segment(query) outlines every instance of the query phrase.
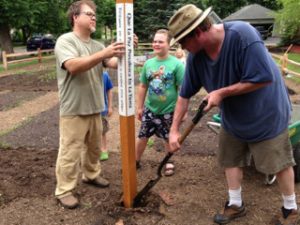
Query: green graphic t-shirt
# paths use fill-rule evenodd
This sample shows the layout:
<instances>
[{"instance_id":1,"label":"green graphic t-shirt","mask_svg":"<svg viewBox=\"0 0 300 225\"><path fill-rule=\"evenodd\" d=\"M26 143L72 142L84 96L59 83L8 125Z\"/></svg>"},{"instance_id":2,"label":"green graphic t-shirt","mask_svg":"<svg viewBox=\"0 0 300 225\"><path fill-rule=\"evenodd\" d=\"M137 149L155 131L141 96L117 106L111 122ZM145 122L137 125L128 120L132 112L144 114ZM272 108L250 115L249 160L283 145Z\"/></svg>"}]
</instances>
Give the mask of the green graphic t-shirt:
<instances>
[{"instance_id":1,"label":"green graphic t-shirt","mask_svg":"<svg viewBox=\"0 0 300 225\"><path fill-rule=\"evenodd\" d=\"M154 113L159 115L167 113L173 112L177 101L179 87L183 79L184 73L184 65L175 57L170 55L167 59L159 60L155 57L146 61L140 76L140 82L148 86L147 94L145 102L145 106L149 109Z\"/></svg>"}]
</instances>

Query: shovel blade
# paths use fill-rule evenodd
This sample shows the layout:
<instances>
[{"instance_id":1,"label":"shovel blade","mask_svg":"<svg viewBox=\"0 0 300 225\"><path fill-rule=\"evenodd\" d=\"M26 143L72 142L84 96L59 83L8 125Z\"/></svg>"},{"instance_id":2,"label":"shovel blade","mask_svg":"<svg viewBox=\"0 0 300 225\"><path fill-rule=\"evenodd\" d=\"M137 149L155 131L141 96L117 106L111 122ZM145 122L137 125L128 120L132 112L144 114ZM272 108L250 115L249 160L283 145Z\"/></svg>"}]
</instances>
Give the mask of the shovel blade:
<instances>
[{"instance_id":1,"label":"shovel blade","mask_svg":"<svg viewBox=\"0 0 300 225\"><path fill-rule=\"evenodd\" d=\"M159 177L153 180L150 180L145 186L136 196L133 201L133 207L137 207L140 206L142 200L147 194L154 185L159 181L161 177Z\"/></svg>"}]
</instances>

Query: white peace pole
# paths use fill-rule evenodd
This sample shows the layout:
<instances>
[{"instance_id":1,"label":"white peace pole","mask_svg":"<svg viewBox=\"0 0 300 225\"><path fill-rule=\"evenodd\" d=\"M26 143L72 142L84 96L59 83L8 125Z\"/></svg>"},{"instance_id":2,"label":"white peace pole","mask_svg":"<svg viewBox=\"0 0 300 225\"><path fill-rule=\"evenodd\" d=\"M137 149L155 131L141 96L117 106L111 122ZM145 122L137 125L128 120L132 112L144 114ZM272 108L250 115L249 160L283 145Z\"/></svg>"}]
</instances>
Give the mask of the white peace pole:
<instances>
[{"instance_id":1,"label":"white peace pole","mask_svg":"<svg viewBox=\"0 0 300 225\"><path fill-rule=\"evenodd\" d=\"M123 202L125 207L131 207L137 190L135 159L135 129L134 116L135 112L134 89L134 44L133 39L134 35L133 30L133 0L116 0L117 32L117 41L125 44L126 48L125 55L118 61L118 83L119 105L120 122L121 154L122 158L123 196Z\"/></svg>"}]
</instances>

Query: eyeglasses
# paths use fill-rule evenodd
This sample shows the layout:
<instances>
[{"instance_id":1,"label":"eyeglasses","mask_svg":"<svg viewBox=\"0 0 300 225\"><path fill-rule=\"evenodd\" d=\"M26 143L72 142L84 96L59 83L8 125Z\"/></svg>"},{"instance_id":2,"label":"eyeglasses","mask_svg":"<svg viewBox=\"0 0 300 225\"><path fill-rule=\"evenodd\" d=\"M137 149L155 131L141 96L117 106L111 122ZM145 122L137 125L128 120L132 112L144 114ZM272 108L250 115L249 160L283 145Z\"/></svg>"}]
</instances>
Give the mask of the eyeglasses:
<instances>
[{"instance_id":1,"label":"eyeglasses","mask_svg":"<svg viewBox=\"0 0 300 225\"><path fill-rule=\"evenodd\" d=\"M93 19L97 20L96 16L97 15L90 11L83 11L78 14L85 14L85 15L90 17L91 19L95 18Z\"/></svg>"}]
</instances>

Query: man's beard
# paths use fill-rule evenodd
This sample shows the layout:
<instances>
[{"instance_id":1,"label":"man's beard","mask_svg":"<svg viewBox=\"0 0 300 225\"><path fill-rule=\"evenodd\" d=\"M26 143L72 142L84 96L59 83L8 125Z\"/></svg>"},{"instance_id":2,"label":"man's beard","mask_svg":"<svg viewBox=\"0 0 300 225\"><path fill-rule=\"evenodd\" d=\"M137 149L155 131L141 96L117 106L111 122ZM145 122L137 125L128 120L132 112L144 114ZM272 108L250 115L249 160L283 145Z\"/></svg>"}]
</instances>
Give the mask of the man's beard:
<instances>
[{"instance_id":1,"label":"man's beard","mask_svg":"<svg viewBox=\"0 0 300 225\"><path fill-rule=\"evenodd\" d=\"M96 27L91 26L90 29L91 33L94 33L96 31Z\"/></svg>"}]
</instances>

